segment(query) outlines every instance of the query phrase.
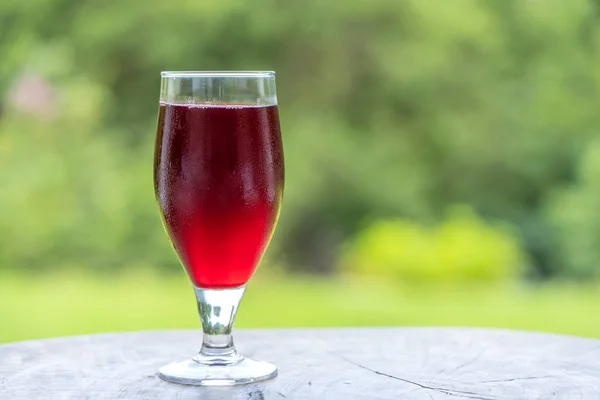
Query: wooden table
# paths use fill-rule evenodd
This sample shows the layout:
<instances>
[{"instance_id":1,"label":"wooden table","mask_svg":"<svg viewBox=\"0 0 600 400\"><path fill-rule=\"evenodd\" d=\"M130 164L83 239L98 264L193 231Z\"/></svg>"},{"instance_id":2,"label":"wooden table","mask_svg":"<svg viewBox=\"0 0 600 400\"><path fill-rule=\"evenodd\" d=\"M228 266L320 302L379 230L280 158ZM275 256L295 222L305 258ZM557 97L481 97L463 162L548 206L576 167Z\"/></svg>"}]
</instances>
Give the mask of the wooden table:
<instances>
[{"instance_id":1,"label":"wooden table","mask_svg":"<svg viewBox=\"0 0 600 400\"><path fill-rule=\"evenodd\" d=\"M248 400L285 400L306 399L325 400L350 399L389 400L412 399L438 400L478 399L482 400L557 399L600 399L600 341L566 336L501 330L446 328L369 329L242 330L235 333L238 348L243 354L276 363L279 367L279 376L273 380L257 384L229 388L183 386L164 382L157 377L156 371L162 364L194 355L200 344L201 334L197 331L172 331L93 335L6 344L0 347L0 400L66 399L193 400L243 399Z\"/></svg>"}]
</instances>

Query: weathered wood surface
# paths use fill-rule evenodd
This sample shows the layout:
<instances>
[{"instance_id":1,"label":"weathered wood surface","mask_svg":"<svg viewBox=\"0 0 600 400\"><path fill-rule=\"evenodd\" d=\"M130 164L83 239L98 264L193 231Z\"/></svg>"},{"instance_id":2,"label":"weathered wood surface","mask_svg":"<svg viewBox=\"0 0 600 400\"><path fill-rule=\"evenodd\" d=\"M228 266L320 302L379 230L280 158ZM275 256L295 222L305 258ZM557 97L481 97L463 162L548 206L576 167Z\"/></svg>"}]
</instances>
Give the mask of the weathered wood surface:
<instances>
[{"instance_id":1,"label":"weathered wood surface","mask_svg":"<svg viewBox=\"0 0 600 400\"><path fill-rule=\"evenodd\" d=\"M202 400L238 399L251 400L342 399L389 400L412 399L438 400L479 399L489 400L550 399L600 399L600 341L556 335L498 330L447 328L384 329L325 329L249 331L237 331L236 336L238 349L246 355L276 363L279 367L279 377L264 383L229 388L184 386L163 382L155 373L162 364L194 355L202 338L198 331L175 331L107 334L23 342L0 346L0 400L46 399L53 400L87 399Z\"/></svg>"}]
</instances>

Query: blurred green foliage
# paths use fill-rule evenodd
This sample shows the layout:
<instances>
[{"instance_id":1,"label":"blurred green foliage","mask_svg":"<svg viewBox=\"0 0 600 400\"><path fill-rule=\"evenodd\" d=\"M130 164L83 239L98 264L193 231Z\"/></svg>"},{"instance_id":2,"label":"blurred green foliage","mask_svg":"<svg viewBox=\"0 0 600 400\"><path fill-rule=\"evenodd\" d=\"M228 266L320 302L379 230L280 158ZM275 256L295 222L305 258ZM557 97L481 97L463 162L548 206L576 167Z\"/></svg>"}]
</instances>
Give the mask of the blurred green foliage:
<instances>
[{"instance_id":1,"label":"blurred green foliage","mask_svg":"<svg viewBox=\"0 0 600 400\"><path fill-rule=\"evenodd\" d=\"M558 273L567 274L582 279L588 279L598 275L600 264L600 218L600 206L600 141L596 139L589 144L578 164L575 181L558 188L547 203L546 208L546 214L553 225L558 239L559 246L558 250L564 263L564 268Z\"/></svg>"},{"instance_id":2,"label":"blurred green foliage","mask_svg":"<svg viewBox=\"0 0 600 400\"><path fill-rule=\"evenodd\" d=\"M596 318L600 293L597 286L538 285L534 287L520 286L471 285L438 287L424 286L399 288L397 282L361 278L357 280L340 279L334 280L296 277L292 279L274 279L266 277L263 270L250 284L237 317L236 328L372 326L479 326L544 331L600 338L600 321ZM77 274L72 271L56 274L43 274L34 279L22 275L0 274L0 294L12 300L0 302L1 329L0 342L92 333L141 330L200 328L192 289L183 274L166 278L143 270L134 270L129 273L99 277L93 274Z\"/></svg>"},{"instance_id":3,"label":"blurred green foliage","mask_svg":"<svg viewBox=\"0 0 600 400\"><path fill-rule=\"evenodd\" d=\"M498 283L514 281L519 275L518 267L524 264L525 257L521 252L518 240L502 227L490 226L467 207L452 208L447 218L439 226L428 228L407 220L390 220L375 222L368 226L359 234L354 243L349 244L343 267L363 275L376 275L396 279L402 282L422 284L427 283Z\"/></svg>"},{"instance_id":4,"label":"blurred green foliage","mask_svg":"<svg viewBox=\"0 0 600 400\"><path fill-rule=\"evenodd\" d=\"M140 264L176 271L177 262L164 237L153 200L151 169L160 70L276 69L287 165L286 200L269 258L289 268L330 273L338 263L340 244L352 242L365 221L389 220L357 234L356 258L375 256L380 269L385 263L417 278L449 276L448 268L457 269L460 276L504 279L513 275L523 260L529 260L528 275L586 277L599 274L600 221L595 209L600 199L597 134L600 126L600 5L599 1L438 0L276 1L148 1L3 0L0 9L0 268L30 271L62 265L102 270ZM478 217L443 219L451 204L468 204L482 218L515 226L518 233L503 234ZM418 243L434 253L415 254ZM467 245L476 235L480 246ZM433 254L446 264L430 261ZM395 255L400 247L408 253ZM438 226L431 231L420 226Z\"/></svg>"}]
</instances>

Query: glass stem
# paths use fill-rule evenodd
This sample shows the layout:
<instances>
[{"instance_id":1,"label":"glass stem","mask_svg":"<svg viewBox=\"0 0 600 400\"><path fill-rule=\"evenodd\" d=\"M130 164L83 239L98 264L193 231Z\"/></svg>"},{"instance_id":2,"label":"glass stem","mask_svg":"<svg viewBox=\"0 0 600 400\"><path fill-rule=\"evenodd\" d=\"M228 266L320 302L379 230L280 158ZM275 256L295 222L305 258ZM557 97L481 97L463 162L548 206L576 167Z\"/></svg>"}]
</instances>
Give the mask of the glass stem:
<instances>
[{"instance_id":1,"label":"glass stem","mask_svg":"<svg viewBox=\"0 0 600 400\"><path fill-rule=\"evenodd\" d=\"M199 354L193 359L197 362L210 365L227 365L237 363L244 358L237 353L233 342L232 331L237 310L245 290L245 285L240 287L228 289L212 289L194 288L198 306L199 315L202 323L203 333L203 343Z\"/></svg>"}]
</instances>

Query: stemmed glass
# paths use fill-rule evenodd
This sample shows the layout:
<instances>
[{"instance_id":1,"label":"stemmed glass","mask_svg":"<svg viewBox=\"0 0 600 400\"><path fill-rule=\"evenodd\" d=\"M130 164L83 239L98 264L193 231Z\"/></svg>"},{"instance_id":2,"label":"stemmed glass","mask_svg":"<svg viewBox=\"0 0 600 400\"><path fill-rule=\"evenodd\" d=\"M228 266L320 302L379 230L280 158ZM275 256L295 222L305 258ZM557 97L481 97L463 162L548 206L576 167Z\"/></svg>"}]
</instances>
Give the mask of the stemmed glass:
<instances>
[{"instance_id":1,"label":"stemmed glass","mask_svg":"<svg viewBox=\"0 0 600 400\"><path fill-rule=\"evenodd\" d=\"M172 244L194 287L203 331L203 341L200 353L191 359L166 365L158 371L161 378L171 382L195 385L231 385L253 382L274 377L278 368L272 364L243 357L234 349L232 330L237 309L247 283L257 266L270 240L278 219L284 184L284 165L279 123L274 71L241 71L236 72L162 72L158 124L155 147L154 176L155 193L164 225Z\"/></svg>"}]
</instances>

